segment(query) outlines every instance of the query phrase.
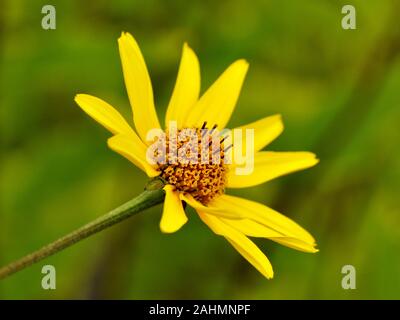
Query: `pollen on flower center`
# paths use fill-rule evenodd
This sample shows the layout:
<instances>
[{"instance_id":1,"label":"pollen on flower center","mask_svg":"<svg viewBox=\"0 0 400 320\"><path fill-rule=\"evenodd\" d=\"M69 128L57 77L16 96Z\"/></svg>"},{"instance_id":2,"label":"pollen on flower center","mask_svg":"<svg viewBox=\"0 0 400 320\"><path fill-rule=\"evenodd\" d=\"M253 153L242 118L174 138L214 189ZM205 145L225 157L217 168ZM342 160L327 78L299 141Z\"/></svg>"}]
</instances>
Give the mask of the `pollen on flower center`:
<instances>
[{"instance_id":1,"label":"pollen on flower center","mask_svg":"<svg viewBox=\"0 0 400 320\"><path fill-rule=\"evenodd\" d=\"M177 134L172 137L167 132L165 136L166 152L165 162L158 164L161 176L169 184L173 185L179 191L190 194L197 200L205 205L217 196L223 194L225 190L227 166L224 161L225 153L231 145L224 149L224 139L214 133L216 126L209 130L205 128L207 123L204 123L202 128L188 128L177 130Z\"/></svg>"}]
</instances>

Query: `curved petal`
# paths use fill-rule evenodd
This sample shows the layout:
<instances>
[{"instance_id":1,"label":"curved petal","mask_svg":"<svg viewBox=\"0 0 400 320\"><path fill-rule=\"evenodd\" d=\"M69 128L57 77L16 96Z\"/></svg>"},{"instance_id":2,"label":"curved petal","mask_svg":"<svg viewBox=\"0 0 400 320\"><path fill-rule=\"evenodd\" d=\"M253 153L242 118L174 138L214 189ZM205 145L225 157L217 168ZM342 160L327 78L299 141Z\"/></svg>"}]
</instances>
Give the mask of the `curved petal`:
<instances>
[{"instance_id":1,"label":"curved petal","mask_svg":"<svg viewBox=\"0 0 400 320\"><path fill-rule=\"evenodd\" d=\"M240 93L243 82L248 69L248 63L242 59L231 64L203 95L197 103L193 107L186 119L184 125L189 128L196 127L200 128L205 121L210 127L216 124L219 130L224 129L230 118L235 106Z\"/></svg>"},{"instance_id":2,"label":"curved petal","mask_svg":"<svg viewBox=\"0 0 400 320\"><path fill-rule=\"evenodd\" d=\"M301 251L314 253L319 251L315 248L315 244L311 244L302 240L293 237L289 237L255 221L247 219L234 219L220 218L223 222L227 224L246 235L252 237L257 237L269 239L276 242L291 248Z\"/></svg>"},{"instance_id":3,"label":"curved petal","mask_svg":"<svg viewBox=\"0 0 400 320\"><path fill-rule=\"evenodd\" d=\"M227 175L227 187L232 188L241 188L253 186L260 184L281 176L297 171L311 167L317 164L319 160L316 158L315 154L308 152L272 152L262 151L256 153L254 159L254 169L251 174L245 175L238 175L235 170L238 166L234 164L231 165Z\"/></svg>"},{"instance_id":4,"label":"curved petal","mask_svg":"<svg viewBox=\"0 0 400 320\"><path fill-rule=\"evenodd\" d=\"M311 253L315 253L319 252L319 250L315 248L315 245L311 245L304 242L298 239L289 237L271 237L269 239L280 244L293 249L304 252Z\"/></svg>"},{"instance_id":5,"label":"curved petal","mask_svg":"<svg viewBox=\"0 0 400 320\"><path fill-rule=\"evenodd\" d=\"M188 219L183 208L182 203L179 197L179 194L172 185L165 185L164 189L166 193L163 210L162 217L160 223L160 228L162 232L167 233L172 233L178 231L188 220Z\"/></svg>"},{"instance_id":6,"label":"curved petal","mask_svg":"<svg viewBox=\"0 0 400 320\"><path fill-rule=\"evenodd\" d=\"M119 49L122 65L125 82L132 110L135 127L139 135L143 141L146 141L147 132L152 129L159 129L160 127L154 104L153 92L151 82L144 59L138 45L133 37L128 33L122 33L121 37L118 39Z\"/></svg>"},{"instance_id":7,"label":"curved petal","mask_svg":"<svg viewBox=\"0 0 400 320\"><path fill-rule=\"evenodd\" d=\"M108 144L111 149L120 154L129 160L134 164L144 171L149 177L153 177L157 176L161 173L158 171L147 162L146 155L146 148L137 136L135 141L135 136L119 134L108 139Z\"/></svg>"},{"instance_id":8,"label":"curved petal","mask_svg":"<svg viewBox=\"0 0 400 320\"><path fill-rule=\"evenodd\" d=\"M278 237L283 236L283 234L253 220L247 219L246 218L240 219L230 219L221 217L220 220L234 228L240 232L248 236L253 237L265 238Z\"/></svg>"},{"instance_id":9,"label":"curved petal","mask_svg":"<svg viewBox=\"0 0 400 320\"><path fill-rule=\"evenodd\" d=\"M90 95L84 94L79 94L75 96L75 101L82 109L86 113L102 125L107 129L114 134L135 134L133 130L119 112L110 105L104 101L96 97Z\"/></svg>"},{"instance_id":10,"label":"curved petal","mask_svg":"<svg viewBox=\"0 0 400 320\"><path fill-rule=\"evenodd\" d=\"M264 235L275 237L279 234L285 237L297 239L312 246L315 246L315 239L304 229L296 223L287 217L260 203L237 197L228 195L222 195L212 201L212 207L221 208L227 212L230 212L230 215L251 220L268 228L267 232L275 231L276 235L269 233ZM261 236L259 234L252 236ZM236 220L238 224L240 220ZM256 232L260 232L258 228ZM211 214L214 212L207 212ZM245 229L241 230L245 232Z\"/></svg>"},{"instance_id":11,"label":"curved petal","mask_svg":"<svg viewBox=\"0 0 400 320\"><path fill-rule=\"evenodd\" d=\"M277 115L269 116L243 126L238 127L237 129L242 129L242 137L245 137L245 129L254 129L254 151L259 151L269 144L281 134L284 128L281 115ZM243 138L242 143L243 155L245 151L245 141ZM235 145L235 142L232 144Z\"/></svg>"},{"instance_id":12,"label":"curved petal","mask_svg":"<svg viewBox=\"0 0 400 320\"><path fill-rule=\"evenodd\" d=\"M209 204L205 206L201 203L192 197L190 194L180 193L180 199L190 205L190 206L198 211L203 211L209 213L211 213L218 216L225 217L232 219L239 219L243 217L245 216L238 216L237 213L232 213L226 210L223 209L225 208L215 206L211 204Z\"/></svg>"},{"instance_id":13,"label":"curved petal","mask_svg":"<svg viewBox=\"0 0 400 320\"><path fill-rule=\"evenodd\" d=\"M248 238L242 233L238 231L226 224L217 217L198 210L199 217L209 226L212 231L218 235L224 236L241 255L248 261L262 274L268 279L271 279L273 276L273 271L272 266L268 259L260 249Z\"/></svg>"},{"instance_id":14,"label":"curved petal","mask_svg":"<svg viewBox=\"0 0 400 320\"><path fill-rule=\"evenodd\" d=\"M165 126L167 129L169 121L176 121L178 129L183 128L184 119L198 99L200 90L200 66L196 55L192 49L185 43L183 47L181 60L175 87L166 112Z\"/></svg>"}]
</instances>

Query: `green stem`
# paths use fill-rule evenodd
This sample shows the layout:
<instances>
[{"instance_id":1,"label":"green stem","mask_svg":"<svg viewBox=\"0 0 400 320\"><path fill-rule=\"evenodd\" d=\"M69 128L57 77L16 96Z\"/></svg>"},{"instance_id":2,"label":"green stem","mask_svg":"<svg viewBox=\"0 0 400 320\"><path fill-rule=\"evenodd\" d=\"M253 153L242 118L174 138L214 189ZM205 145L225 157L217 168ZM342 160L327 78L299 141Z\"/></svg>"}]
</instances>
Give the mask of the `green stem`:
<instances>
[{"instance_id":1,"label":"green stem","mask_svg":"<svg viewBox=\"0 0 400 320\"><path fill-rule=\"evenodd\" d=\"M30 254L1 268L0 269L0 279L3 279L27 267L52 255L86 238L118 223L126 219L139 212L163 202L165 195L164 191L159 188L163 185L158 181L148 183L145 191L136 197L106 214L100 217L78 229Z\"/></svg>"}]
</instances>

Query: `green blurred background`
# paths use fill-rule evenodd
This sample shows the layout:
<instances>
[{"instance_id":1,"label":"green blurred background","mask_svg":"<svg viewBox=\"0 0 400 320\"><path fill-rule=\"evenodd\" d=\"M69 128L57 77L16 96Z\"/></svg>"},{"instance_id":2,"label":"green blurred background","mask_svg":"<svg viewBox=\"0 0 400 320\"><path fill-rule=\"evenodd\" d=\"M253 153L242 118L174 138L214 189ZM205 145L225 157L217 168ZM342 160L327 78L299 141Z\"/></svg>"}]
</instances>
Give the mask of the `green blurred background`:
<instances>
[{"instance_id":1,"label":"green blurred background","mask_svg":"<svg viewBox=\"0 0 400 320\"><path fill-rule=\"evenodd\" d=\"M0 266L5 264L86 223L140 193L147 179L144 174L123 158L106 147L106 139L111 135L81 111L73 101L75 93L89 93L102 98L115 106L130 120L130 110L124 86L116 40L122 31L130 31L139 42L151 73L159 114L162 120L175 80L183 42L187 41L197 51L202 67L202 91L236 58L246 58L250 63L250 69L230 125L243 124L274 113L283 114L286 130L269 150L308 150L317 153L321 161L317 167L275 180L262 186L230 192L268 205L284 213L311 231L318 241L320 252L314 255L298 252L265 240L257 241L274 265L275 277L271 282L265 279L222 238L216 236L190 211L190 221L180 232L166 236L158 230L161 205L90 238L34 266L0 282L0 298L150 299L181 298L267 299L296 298L339 299L400 298L399 131L400 113L399 2L386 0L351 0L357 11L357 30L343 30L341 9L348 1L321 0L227 1L41 1L1 0L0 5L0 124L1 132L0 192ZM41 288L41 266L53 264L57 271L57 290L47 292ZM54 4L57 11L57 30L41 29L41 7L46 4ZM355 265L357 272L357 290L341 289L341 267L348 264Z\"/></svg>"}]
</instances>

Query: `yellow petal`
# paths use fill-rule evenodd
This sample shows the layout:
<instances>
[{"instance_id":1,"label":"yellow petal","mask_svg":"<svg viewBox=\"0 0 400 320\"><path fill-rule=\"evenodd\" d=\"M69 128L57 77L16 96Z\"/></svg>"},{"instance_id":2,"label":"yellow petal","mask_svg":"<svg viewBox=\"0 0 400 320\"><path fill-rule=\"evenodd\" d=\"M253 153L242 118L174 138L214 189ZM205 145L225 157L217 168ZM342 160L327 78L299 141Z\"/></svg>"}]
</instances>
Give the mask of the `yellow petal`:
<instances>
[{"instance_id":1,"label":"yellow petal","mask_svg":"<svg viewBox=\"0 0 400 320\"><path fill-rule=\"evenodd\" d=\"M319 251L319 250L315 248L315 245L311 245L300 240L295 238L285 237L274 237L269 239L276 242L280 244L299 251L310 253L315 253Z\"/></svg>"},{"instance_id":2,"label":"yellow petal","mask_svg":"<svg viewBox=\"0 0 400 320\"><path fill-rule=\"evenodd\" d=\"M259 237L269 239L276 242L286 246L300 251L313 253L318 252L314 245L292 237L289 237L266 226L255 221L247 219L234 219L220 218L223 222L227 224L246 235L252 237Z\"/></svg>"},{"instance_id":3,"label":"yellow petal","mask_svg":"<svg viewBox=\"0 0 400 320\"><path fill-rule=\"evenodd\" d=\"M153 92L151 82L144 59L138 45L133 37L128 33L122 33L121 37L118 39L119 49L125 82L133 114L133 118L136 130L143 141L146 141L147 132L152 129L159 129L160 127L154 104Z\"/></svg>"},{"instance_id":4,"label":"yellow petal","mask_svg":"<svg viewBox=\"0 0 400 320\"><path fill-rule=\"evenodd\" d=\"M100 99L96 97L90 95L84 94L77 94L75 98L76 103L91 117L102 125L107 129L114 134L134 134L133 130L117 110L115 110L112 106Z\"/></svg>"},{"instance_id":5,"label":"yellow petal","mask_svg":"<svg viewBox=\"0 0 400 320\"><path fill-rule=\"evenodd\" d=\"M267 238L276 237L281 237L282 233L276 231L262 224L256 222L252 220L244 218L242 219L234 219L224 218L220 217L220 220L234 228L240 232L248 236L253 237Z\"/></svg>"},{"instance_id":6,"label":"yellow petal","mask_svg":"<svg viewBox=\"0 0 400 320\"><path fill-rule=\"evenodd\" d=\"M258 247L248 238L242 233L238 231L226 224L217 217L204 212L198 211L200 218L209 226L212 231L218 235L224 236L241 255L248 261L262 274L268 279L271 279L273 276L273 271L272 266L268 259Z\"/></svg>"},{"instance_id":7,"label":"yellow petal","mask_svg":"<svg viewBox=\"0 0 400 320\"><path fill-rule=\"evenodd\" d=\"M176 121L178 129L183 128L184 119L198 99L200 90L200 69L197 57L193 50L185 43L183 47L182 56L174 90L167 109L165 126L168 127L169 121Z\"/></svg>"},{"instance_id":8,"label":"yellow petal","mask_svg":"<svg viewBox=\"0 0 400 320\"><path fill-rule=\"evenodd\" d=\"M224 129L230 118L235 106L240 93L243 82L248 69L248 63L244 60L238 60L229 66L225 71L204 94L190 111L185 121L185 127L201 127L206 120L209 128L216 124L219 130Z\"/></svg>"},{"instance_id":9,"label":"yellow petal","mask_svg":"<svg viewBox=\"0 0 400 320\"><path fill-rule=\"evenodd\" d=\"M145 172L149 177L153 177L158 176L160 172L158 171L147 162L146 155L146 148L141 141L137 136L135 140L135 137L131 135L124 135L120 134L108 139L108 144L111 149L120 154L129 160Z\"/></svg>"},{"instance_id":10,"label":"yellow petal","mask_svg":"<svg viewBox=\"0 0 400 320\"><path fill-rule=\"evenodd\" d=\"M266 234L267 236L278 237L278 233L287 238L294 238L313 246L315 245L315 240L308 232L296 223L287 217L264 205L253 201L225 194L218 197L212 201L212 206L230 212L230 215L248 219L258 223L277 233L276 235L272 234ZM213 212L211 211L207 213L213 214ZM242 232L247 232L243 228ZM239 223L240 219L236 222Z\"/></svg>"},{"instance_id":11,"label":"yellow petal","mask_svg":"<svg viewBox=\"0 0 400 320\"><path fill-rule=\"evenodd\" d=\"M172 233L178 231L188 220L183 208L182 203L179 197L179 194L172 185L165 185L164 189L166 193L164 204L162 217L160 223L160 228L162 232L167 233Z\"/></svg>"},{"instance_id":12,"label":"yellow petal","mask_svg":"<svg viewBox=\"0 0 400 320\"><path fill-rule=\"evenodd\" d=\"M253 186L260 184L286 174L311 167L317 164L319 160L316 158L315 154L308 152L266 152L262 151L256 153L254 157L254 169L252 173L247 175L238 175L235 170L237 166L234 164L230 166L227 177L227 187L232 188L241 188Z\"/></svg>"},{"instance_id":13,"label":"yellow petal","mask_svg":"<svg viewBox=\"0 0 400 320\"><path fill-rule=\"evenodd\" d=\"M236 129L242 129L242 143L243 155L245 151L245 142L244 138L246 137L245 130L248 129L254 129L254 151L259 151L270 143L281 134L284 128L281 115L273 115L256 121L240 127ZM235 142L233 144L235 147Z\"/></svg>"},{"instance_id":14,"label":"yellow petal","mask_svg":"<svg viewBox=\"0 0 400 320\"><path fill-rule=\"evenodd\" d=\"M221 207L214 206L212 203L205 206L201 203L195 199L189 194L180 193L180 199L190 205L190 206L198 211L202 211L206 212L211 213L218 216L225 217L233 219L238 219L242 217L244 216L238 216L237 213L232 213L228 211Z\"/></svg>"}]
</instances>

